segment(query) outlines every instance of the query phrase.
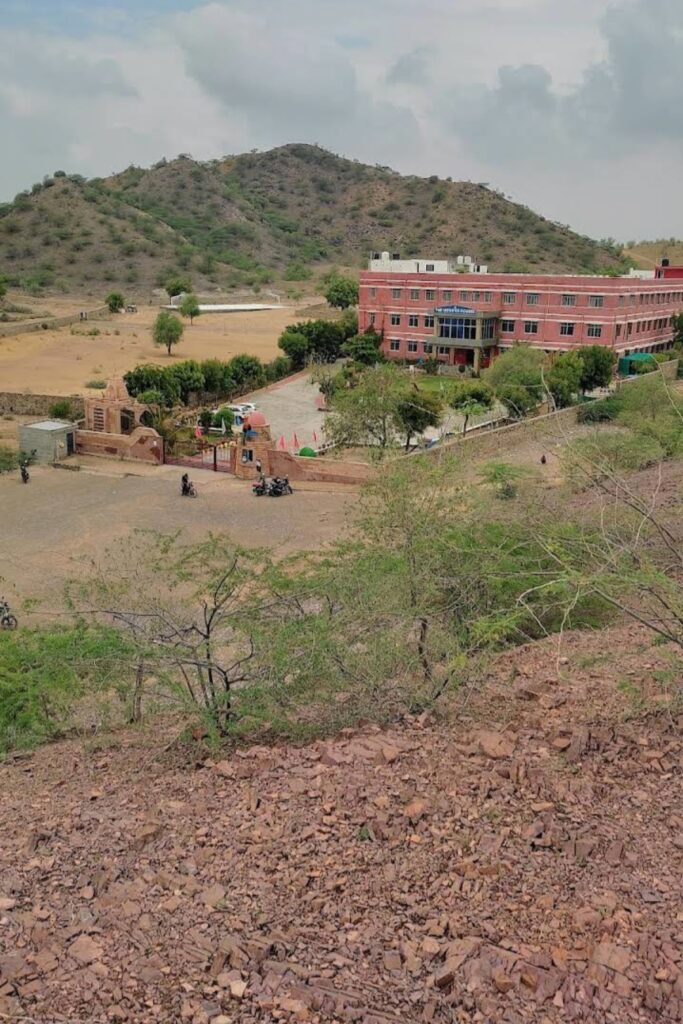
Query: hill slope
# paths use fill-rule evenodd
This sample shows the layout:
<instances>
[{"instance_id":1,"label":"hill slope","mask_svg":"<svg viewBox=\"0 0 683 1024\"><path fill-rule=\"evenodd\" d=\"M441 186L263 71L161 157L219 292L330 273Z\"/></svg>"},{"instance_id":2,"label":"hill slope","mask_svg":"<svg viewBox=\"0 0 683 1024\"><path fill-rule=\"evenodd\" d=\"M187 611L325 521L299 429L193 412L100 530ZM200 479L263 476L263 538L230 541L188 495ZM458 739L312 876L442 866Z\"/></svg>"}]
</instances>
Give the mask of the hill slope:
<instances>
[{"instance_id":1,"label":"hill slope","mask_svg":"<svg viewBox=\"0 0 683 1024\"><path fill-rule=\"evenodd\" d=\"M411 176L341 158L317 147L297 144L200 164L185 155L147 170L133 167L111 178L86 181L76 176L52 178L0 209L0 270L13 280L38 287L58 283L69 290L100 290L115 284L140 292L160 283L171 268L189 273L196 287L263 284L282 274L291 281L309 275L314 267L335 264L361 267L372 248L445 258L468 252L497 270L602 271L622 268L617 251L551 222L480 184Z\"/></svg>"}]
</instances>

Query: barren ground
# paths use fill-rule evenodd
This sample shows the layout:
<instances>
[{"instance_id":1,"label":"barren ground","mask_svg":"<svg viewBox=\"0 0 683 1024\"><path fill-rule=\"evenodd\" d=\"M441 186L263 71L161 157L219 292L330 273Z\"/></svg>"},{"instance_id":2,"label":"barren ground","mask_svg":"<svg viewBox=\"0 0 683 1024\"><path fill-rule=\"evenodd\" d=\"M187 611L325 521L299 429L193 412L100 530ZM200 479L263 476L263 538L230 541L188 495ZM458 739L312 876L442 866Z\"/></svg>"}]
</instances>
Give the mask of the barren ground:
<instances>
[{"instance_id":1,"label":"barren ground","mask_svg":"<svg viewBox=\"0 0 683 1024\"><path fill-rule=\"evenodd\" d=\"M196 320L192 326L186 321L185 335L171 357L153 345L151 331L159 307L150 305L139 309L138 314L120 314L110 319L89 321L57 329L0 338L0 390L62 395L88 393L88 381L123 374L138 364L151 362L166 365L170 362L192 359L201 360L211 358L228 359L237 354L248 353L267 361L282 354L276 345L283 328L297 319L296 307L290 306L277 310L248 313L206 314ZM41 304L57 315L70 300L54 301L47 299ZM73 300L64 315L76 309L92 307L92 299L84 303ZM98 337L87 335L90 330L100 330Z\"/></svg>"},{"instance_id":2,"label":"barren ground","mask_svg":"<svg viewBox=\"0 0 683 1024\"><path fill-rule=\"evenodd\" d=\"M279 553L312 548L336 538L343 529L348 510L355 497L354 489L319 485L297 486L294 495L279 499L253 497L250 484L227 475L201 471L194 475L199 491L198 499L180 499L179 486L181 467L127 467L122 464L94 458L80 460L88 469L77 472L33 466L29 486L21 485L18 474L0 475L0 507L3 513L0 534L0 588L13 603L30 598L45 599L48 610L54 606L66 580L79 574L81 560L101 557L106 548L138 527L168 533L181 529L193 540L204 539L209 531L230 533L239 544L275 548Z\"/></svg>"}]
</instances>

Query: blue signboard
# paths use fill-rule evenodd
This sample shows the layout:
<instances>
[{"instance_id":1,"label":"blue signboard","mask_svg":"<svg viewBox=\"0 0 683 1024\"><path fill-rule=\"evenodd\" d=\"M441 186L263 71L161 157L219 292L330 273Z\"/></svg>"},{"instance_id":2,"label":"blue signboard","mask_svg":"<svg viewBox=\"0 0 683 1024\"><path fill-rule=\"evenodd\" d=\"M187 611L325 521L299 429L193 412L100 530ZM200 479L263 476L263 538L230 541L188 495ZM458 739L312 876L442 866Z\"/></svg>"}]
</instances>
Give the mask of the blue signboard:
<instances>
[{"instance_id":1,"label":"blue signboard","mask_svg":"<svg viewBox=\"0 0 683 1024\"><path fill-rule=\"evenodd\" d=\"M434 312L439 315L476 315L476 310L474 309L457 305L447 305L445 306L437 307Z\"/></svg>"}]
</instances>

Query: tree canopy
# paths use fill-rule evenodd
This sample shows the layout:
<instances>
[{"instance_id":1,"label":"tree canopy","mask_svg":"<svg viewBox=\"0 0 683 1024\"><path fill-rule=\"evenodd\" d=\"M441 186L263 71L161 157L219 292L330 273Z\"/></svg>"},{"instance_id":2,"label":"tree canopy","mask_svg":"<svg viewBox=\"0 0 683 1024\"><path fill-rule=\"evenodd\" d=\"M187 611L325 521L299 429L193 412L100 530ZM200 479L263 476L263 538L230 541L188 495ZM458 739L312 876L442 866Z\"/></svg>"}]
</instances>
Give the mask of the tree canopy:
<instances>
[{"instance_id":1,"label":"tree canopy","mask_svg":"<svg viewBox=\"0 0 683 1024\"><path fill-rule=\"evenodd\" d=\"M557 408L564 408L572 404L580 388L582 376L584 369L584 364L579 354L573 351L569 351L555 357L546 375L546 383L555 404Z\"/></svg>"},{"instance_id":2,"label":"tree canopy","mask_svg":"<svg viewBox=\"0 0 683 1024\"><path fill-rule=\"evenodd\" d=\"M124 308L125 302L123 294L117 291L113 291L108 294L105 300L105 302L110 312L114 313L119 312Z\"/></svg>"},{"instance_id":3,"label":"tree canopy","mask_svg":"<svg viewBox=\"0 0 683 1024\"><path fill-rule=\"evenodd\" d=\"M153 340L155 345L166 348L169 355L171 354L172 348L180 342L184 331L183 325L179 319L168 310L163 310L158 314L153 327Z\"/></svg>"},{"instance_id":4,"label":"tree canopy","mask_svg":"<svg viewBox=\"0 0 683 1024\"><path fill-rule=\"evenodd\" d=\"M196 295L191 293L186 295L180 305L179 310L182 316L190 319L191 326L194 318L200 316L200 309L198 300Z\"/></svg>"},{"instance_id":5,"label":"tree canopy","mask_svg":"<svg viewBox=\"0 0 683 1024\"><path fill-rule=\"evenodd\" d=\"M612 350L603 345L594 345L583 348L577 353L582 363L582 369L580 383L580 390L584 393L599 387L606 387L610 384L614 371L616 357Z\"/></svg>"},{"instance_id":6,"label":"tree canopy","mask_svg":"<svg viewBox=\"0 0 683 1024\"><path fill-rule=\"evenodd\" d=\"M329 305L337 308L344 309L357 305L359 292L358 283L355 279L336 273L328 277L324 293L323 293Z\"/></svg>"}]
</instances>

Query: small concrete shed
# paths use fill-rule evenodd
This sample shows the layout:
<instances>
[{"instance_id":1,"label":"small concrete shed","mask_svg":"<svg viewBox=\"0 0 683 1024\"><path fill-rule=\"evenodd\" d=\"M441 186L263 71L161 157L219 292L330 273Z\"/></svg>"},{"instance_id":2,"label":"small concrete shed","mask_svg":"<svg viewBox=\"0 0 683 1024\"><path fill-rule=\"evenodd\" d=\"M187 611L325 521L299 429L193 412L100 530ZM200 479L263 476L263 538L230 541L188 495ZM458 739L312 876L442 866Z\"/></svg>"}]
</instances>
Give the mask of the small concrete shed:
<instances>
[{"instance_id":1,"label":"small concrete shed","mask_svg":"<svg viewBox=\"0 0 683 1024\"><path fill-rule=\"evenodd\" d=\"M43 464L49 464L63 459L75 453L75 437L76 425L67 421L47 419L19 426L19 444L21 451L29 454L35 452L35 462Z\"/></svg>"}]
</instances>

